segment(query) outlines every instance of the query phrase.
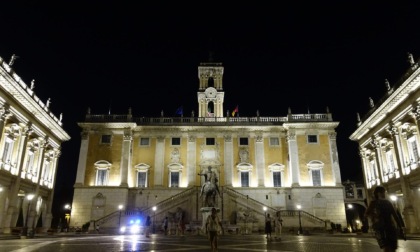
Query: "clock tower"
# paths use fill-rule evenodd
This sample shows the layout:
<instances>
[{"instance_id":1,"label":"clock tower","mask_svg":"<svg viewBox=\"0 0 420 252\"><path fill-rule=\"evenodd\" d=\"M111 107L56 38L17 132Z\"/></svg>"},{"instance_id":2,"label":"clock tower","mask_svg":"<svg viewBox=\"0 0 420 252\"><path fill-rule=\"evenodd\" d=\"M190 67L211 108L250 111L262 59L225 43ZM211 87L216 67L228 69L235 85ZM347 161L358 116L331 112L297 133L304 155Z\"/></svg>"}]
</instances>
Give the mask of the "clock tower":
<instances>
[{"instance_id":1,"label":"clock tower","mask_svg":"<svg viewBox=\"0 0 420 252\"><path fill-rule=\"evenodd\" d=\"M199 109L198 117L223 117L223 104L224 100L223 83L223 78L224 68L221 63L200 63L198 70L199 84L198 99Z\"/></svg>"}]
</instances>

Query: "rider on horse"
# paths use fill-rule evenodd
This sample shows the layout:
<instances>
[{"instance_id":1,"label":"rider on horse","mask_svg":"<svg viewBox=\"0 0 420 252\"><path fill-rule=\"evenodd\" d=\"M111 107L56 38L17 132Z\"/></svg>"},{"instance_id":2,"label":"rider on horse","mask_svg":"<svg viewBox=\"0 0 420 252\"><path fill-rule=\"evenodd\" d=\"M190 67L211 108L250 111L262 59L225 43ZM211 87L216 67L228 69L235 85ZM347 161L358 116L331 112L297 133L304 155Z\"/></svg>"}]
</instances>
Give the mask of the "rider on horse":
<instances>
[{"instance_id":1,"label":"rider on horse","mask_svg":"<svg viewBox=\"0 0 420 252\"><path fill-rule=\"evenodd\" d=\"M214 190L220 195L219 189L217 184L218 180L216 173L211 170L212 169L210 165L208 168L208 171L203 173L199 173L197 174L205 177L205 182L202 186L201 191L201 197L206 190L204 189L208 188L210 190Z\"/></svg>"}]
</instances>

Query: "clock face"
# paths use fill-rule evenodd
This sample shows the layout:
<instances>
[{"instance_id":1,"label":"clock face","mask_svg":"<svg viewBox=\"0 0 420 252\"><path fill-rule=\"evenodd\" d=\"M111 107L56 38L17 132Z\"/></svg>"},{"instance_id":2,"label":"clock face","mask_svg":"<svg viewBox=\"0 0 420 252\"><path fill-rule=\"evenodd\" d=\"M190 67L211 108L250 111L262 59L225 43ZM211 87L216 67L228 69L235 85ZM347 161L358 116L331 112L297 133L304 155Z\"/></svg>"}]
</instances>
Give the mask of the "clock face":
<instances>
[{"instance_id":1,"label":"clock face","mask_svg":"<svg viewBox=\"0 0 420 252\"><path fill-rule=\"evenodd\" d=\"M207 88L205 91L206 97L211 98L212 98L216 97L217 93L217 90L215 88L211 87Z\"/></svg>"}]
</instances>

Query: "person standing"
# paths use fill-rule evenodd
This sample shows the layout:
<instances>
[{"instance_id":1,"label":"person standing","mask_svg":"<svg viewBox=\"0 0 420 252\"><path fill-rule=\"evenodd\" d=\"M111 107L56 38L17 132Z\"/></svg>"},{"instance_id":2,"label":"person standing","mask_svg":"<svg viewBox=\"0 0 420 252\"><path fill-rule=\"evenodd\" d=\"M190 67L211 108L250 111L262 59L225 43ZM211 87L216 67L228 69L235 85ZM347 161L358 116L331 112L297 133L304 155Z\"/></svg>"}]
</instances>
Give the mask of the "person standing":
<instances>
[{"instance_id":1,"label":"person standing","mask_svg":"<svg viewBox=\"0 0 420 252\"><path fill-rule=\"evenodd\" d=\"M283 221L281 217L280 211L276 212L276 215L274 219L275 236L275 239L281 239L281 237L282 225Z\"/></svg>"},{"instance_id":2,"label":"person standing","mask_svg":"<svg viewBox=\"0 0 420 252\"><path fill-rule=\"evenodd\" d=\"M271 227L272 217L271 219L270 214L267 214L265 220L265 229L266 237L268 240L272 240L271 239L272 225Z\"/></svg>"},{"instance_id":3,"label":"person standing","mask_svg":"<svg viewBox=\"0 0 420 252\"><path fill-rule=\"evenodd\" d=\"M147 216L145 225L146 227L145 234L146 232L146 237L150 237L150 232L151 220L150 216Z\"/></svg>"},{"instance_id":4,"label":"person standing","mask_svg":"<svg viewBox=\"0 0 420 252\"><path fill-rule=\"evenodd\" d=\"M396 211L394 207L390 201L386 199L386 189L382 186L377 186L374 190L374 198L369 205L365 213L365 218L369 217L371 221L371 226L374 231L376 239L380 248L385 252L395 252L398 246L398 231L396 225L398 226L399 230L402 234L405 233L403 229L404 225L402 221L398 216Z\"/></svg>"},{"instance_id":5,"label":"person standing","mask_svg":"<svg viewBox=\"0 0 420 252\"><path fill-rule=\"evenodd\" d=\"M184 216L182 213L179 218L178 225L178 233L180 236L184 236L186 226L185 225Z\"/></svg>"},{"instance_id":6,"label":"person standing","mask_svg":"<svg viewBox=\"0 0 420 252\"><path fill-rule=\"evenodd\" d=\"M165 219L163 221L164 235L167 235L168 223L168 217L165 217Z\"/></svg>"},{"instance_id":7,"label":"person standing","mask_svg":"<svg viewBox=\"0 0 420 252\"><path fill-rule=\"evenodd\" d=\"M211 248L213 252L217 251L217 245L218 233L219 231L223 232L223 229L222 224L217 214L216 208L213 207L211 210L211 215L208 216L206 222L205 229L210 241Z\"/></svg>"}]
</instances>

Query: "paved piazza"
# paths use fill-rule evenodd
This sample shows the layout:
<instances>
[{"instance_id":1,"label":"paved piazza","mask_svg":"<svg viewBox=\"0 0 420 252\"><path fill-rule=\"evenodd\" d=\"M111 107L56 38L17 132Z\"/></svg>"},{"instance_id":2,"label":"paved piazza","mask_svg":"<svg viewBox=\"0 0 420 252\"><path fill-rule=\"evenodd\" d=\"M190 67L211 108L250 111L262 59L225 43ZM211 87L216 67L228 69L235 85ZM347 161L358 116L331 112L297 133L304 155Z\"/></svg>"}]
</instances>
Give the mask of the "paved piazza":
<instances>
[{"instance_id":1,"label":"paved piazza","mask_svg":"<svg viewBox=\"0 0 420 252\"><path fill-rule=\"evenodd\" d=\"M112 236L106 235L74 236L56 236L50 237L46 236L32 239L4 239L0 240L0 252L30 252L34 251L51 252L105 252L109 251L113 252L150 251L210 251L210 246L208 240L203 236L195 236L189 235L181 237L177 236L166 236L159 234L147 238L143 235ZM281 241L277 240L267 241L264 235L225 235L220 237L219 242L219 252L246 251L256 251L309 252L360 252L364 251L373 252L379 252L381 251L373 238L366 234L360 236L352 235L311 235L307 236L289 235L284 235ZM406 241L399 241L400 247L397 252L416 252L420 251L420 240L410 240Z\"/></svg>"}]
</instances>

